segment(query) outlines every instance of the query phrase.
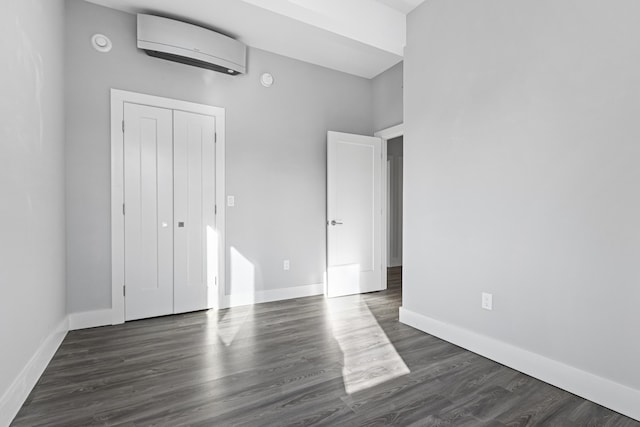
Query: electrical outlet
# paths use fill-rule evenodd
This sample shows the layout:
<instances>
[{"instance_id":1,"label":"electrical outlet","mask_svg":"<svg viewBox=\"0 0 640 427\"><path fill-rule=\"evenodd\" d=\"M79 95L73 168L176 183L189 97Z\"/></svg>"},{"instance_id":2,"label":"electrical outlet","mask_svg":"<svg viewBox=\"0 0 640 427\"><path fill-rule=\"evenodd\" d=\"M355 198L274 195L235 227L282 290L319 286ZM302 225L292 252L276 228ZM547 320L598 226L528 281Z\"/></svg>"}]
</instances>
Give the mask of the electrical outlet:
<instances>
[{"instance_id":1,"label":"electrical outlet","mask_svg":"<svg viewBox=\"0 0 640 427\"><path fill-rule=\"evenodd\" d=\"M492 310L492 294L488 293L482 293L482 308L488 310Z\"/></svg>"},{"instance_id":2,"label":"electrical outlet","mask_svg":"<svg viewBox=\"0 0 640 427\"><path fill-rule=\"evenodd\" d=\"M227 206L230 207L234 207L235 205L235 197L231 195L227 196Z\"/></svg>"},{"instance_id":3,"label":"electrical outlet","mask_svg":"<svg viewBox=\"0 0 640 427\"><path fill-rule=\"evenodd\" d=\"M283 265L283 269L286 271L290 270L290 261L288 260L284 260Z\"/></svg>"}]
</instances>

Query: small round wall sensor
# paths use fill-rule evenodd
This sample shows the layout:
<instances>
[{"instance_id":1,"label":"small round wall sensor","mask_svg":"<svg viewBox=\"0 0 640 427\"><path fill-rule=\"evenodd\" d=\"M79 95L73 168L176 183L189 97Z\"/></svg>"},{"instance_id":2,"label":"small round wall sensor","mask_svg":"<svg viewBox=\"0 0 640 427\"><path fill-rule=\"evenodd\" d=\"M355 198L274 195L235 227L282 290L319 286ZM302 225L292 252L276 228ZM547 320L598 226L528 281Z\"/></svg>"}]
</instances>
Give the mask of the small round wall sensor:
<instances>
[{"instance_id":1,"label":"small round wall sensor","mask_svg":"<svg viewBox=\"0 0 640 427\"><path fill-rule=\"evenodd\" d=\"M263 73L260 78L260 83L265 87L270 87L273 85L274 81L274 80L273 76L269 73Z\"/></svg>"},{"instance_id":2,"label":"small round wall sensor","mask_svg":"<svg viewBox=\"0 0 640 427\"><path fill-rule=\"evenodd\" d=\"M106 53L112 49L112 43L110 39L106 36L102 34L94 34L91 39L92 45L97 51Z\"/></svg>"}]
</instances>

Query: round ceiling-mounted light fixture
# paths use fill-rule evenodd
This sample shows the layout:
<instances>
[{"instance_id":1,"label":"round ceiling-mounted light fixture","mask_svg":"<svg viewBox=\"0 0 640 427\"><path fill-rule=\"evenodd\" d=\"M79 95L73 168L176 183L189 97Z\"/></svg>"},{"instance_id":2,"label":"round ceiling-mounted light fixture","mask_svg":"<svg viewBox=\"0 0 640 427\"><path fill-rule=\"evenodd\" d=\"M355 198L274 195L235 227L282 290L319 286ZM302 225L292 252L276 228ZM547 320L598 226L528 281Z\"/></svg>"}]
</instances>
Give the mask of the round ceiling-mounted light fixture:
<instances>
[{"instance_id":1,"label":"round ceiling-mounted light fixture","mask_svg":"<svg viewBox=\"0 0 640 427\"><path fill-rule=\"evenodd\" d=\"M94 34L91 39L92 46L98 51L104 53L109 52L112 48L112 43L110 39L106 36L102 34Z\"/></svg>"},{"instance_id":2,"label":"round ceiling-mounted light fixture","mask_svg":"<svg viewBox=\"0 0 640 427\"><path fill-rule=\"evenodd\" d=\"M269 73L263 73L260 78L260 83L265 87L270 87L273 85L274 81L274 80L273 76Z\"/></svg>"}]
</instances>

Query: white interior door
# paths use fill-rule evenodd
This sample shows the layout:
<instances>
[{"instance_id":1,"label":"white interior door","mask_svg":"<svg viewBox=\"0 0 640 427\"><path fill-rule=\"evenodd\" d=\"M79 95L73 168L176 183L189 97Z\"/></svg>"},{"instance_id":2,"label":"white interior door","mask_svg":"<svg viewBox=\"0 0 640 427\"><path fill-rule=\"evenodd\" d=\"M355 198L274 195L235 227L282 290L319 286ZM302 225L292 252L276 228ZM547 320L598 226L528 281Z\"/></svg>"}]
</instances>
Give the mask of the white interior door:
<instances>
[{"instance_id":1,"label":"white interior door","mask_svg":"<svg viewBox=\"0 0 640 427\"><path fill-rule=\"evenodd\" d=\"M382 223L381 201L382 191L382 143L380 138L334 132L328 132L327 207L327 296L331 297L384 290L381 243Z\"/></svg>"},{"instance_id":2,"label":"white interior door","mask_svg":"<svg viewBox=\"0 0 640 427\"><path fill-rule=\"evenodd\" d=\"M126 125L124 133L124 236L126 301L125 308L125 319L130 320L173 313L173 155L172 130L173 114L171 110L134 104L124 103L124 116Z\"/></svg>"},{"instance_id":3,"label":"white interior door","mask_svg":"<svg viewBox=\"0 0 640 427\"><path fill-rule=\"evenodd\" d=\"M215 288L214 283L216 272L210 267L215 267L215 262L207 264L207 258L215 260L217 244L215 240L215 157L215 117L180 111L174 111L174 298L174 309L176 313L207 309L213 306ZM213 252L207 255L208 250Z\"/></svg>"}]
</instances>

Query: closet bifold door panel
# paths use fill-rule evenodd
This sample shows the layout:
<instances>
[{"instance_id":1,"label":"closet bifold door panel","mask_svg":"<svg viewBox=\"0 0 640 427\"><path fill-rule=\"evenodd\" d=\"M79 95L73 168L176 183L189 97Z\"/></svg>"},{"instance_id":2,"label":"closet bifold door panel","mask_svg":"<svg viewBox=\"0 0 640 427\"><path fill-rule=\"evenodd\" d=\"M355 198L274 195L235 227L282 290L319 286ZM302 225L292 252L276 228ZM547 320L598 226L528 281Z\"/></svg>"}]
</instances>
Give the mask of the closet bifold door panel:
<instances>
[{"instance_id":1,"label":"closet bifold door panel","mask_svg":"<svg viewBox=\"0 0 640 427\"><path fill-rule=\"evenodd\" d=\"M179 313L207 309L213 306L214 296L208 293L214 292L215 264L217 257L217 243L215 231L215 117L180 111L174 111L174 248L174 312Z\"/></svg>"},{"instance_id":2,"label":"closet bifold door panel","mask_svg":"<svg viewBox=\"0 0 640 427\"><path fill-rule=\"evenodd\" d=\"M173 223L173 110L126 103L124 103L124 117L126 125L124 132L124 232L125 319L130 320L169 314L173 313L174 296L173 273L174 264Z\"/></svg>"},{"instance_id":3,"label":"closet bifold door panel","mask_svg":"<svg viewBox=\"0 0 640 427\"><path fill-rule=\"evenodd\" d=\"M224 204L225 108L144 94L111 89L111 134L111 277L112 325L140 319L218 308L225 284L225 210L217 207Z\"/></svg>"},{"instance_id":4,"label":"closet bifold door panel","mask_svg":"<svg viewBox=\"0 0 640 427\"><path fill-rule=\"evenodd\" d=\"M193 113L129 103L124 103L124 193L125 321L213 308L215 298L215 281L218 255L215 216L215 117Z\"/></svg>"}]
</instances>

